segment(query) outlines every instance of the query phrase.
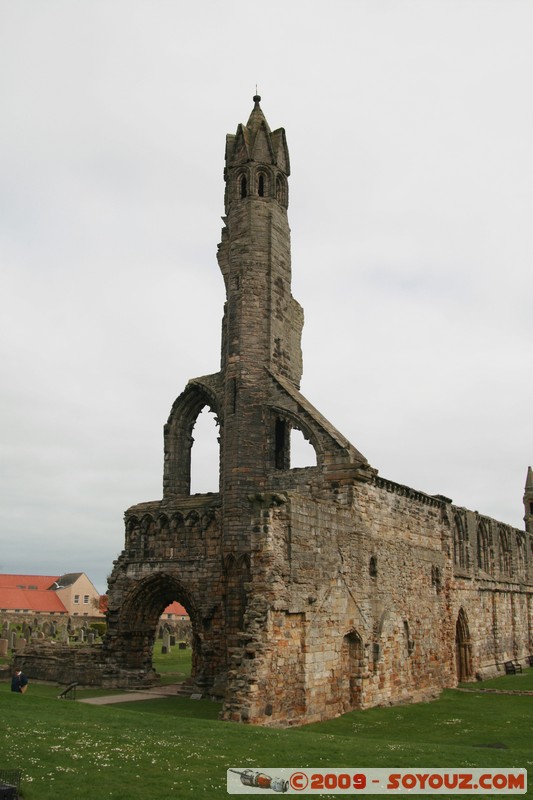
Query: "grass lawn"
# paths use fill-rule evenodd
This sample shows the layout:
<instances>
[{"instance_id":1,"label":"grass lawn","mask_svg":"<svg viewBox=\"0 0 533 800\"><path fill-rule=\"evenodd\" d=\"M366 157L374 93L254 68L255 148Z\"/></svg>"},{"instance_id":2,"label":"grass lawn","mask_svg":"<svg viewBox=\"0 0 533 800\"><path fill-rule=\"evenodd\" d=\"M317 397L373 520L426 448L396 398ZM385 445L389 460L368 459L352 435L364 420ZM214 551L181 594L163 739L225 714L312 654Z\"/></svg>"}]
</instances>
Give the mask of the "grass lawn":
<instances>
[{"instance_id":1,"label":"grass lawn","mask_svg":"<svg viewBox=\"0 0 533 800\"><path fill-rule=\"evenodd\" d=\"M181 682L190 676L191 668L192 651L189 647L181 651L177 645L171 648L170 652L166 654L162 655L162 643L158 640L154 646L152 662L155 670L161 674L161 683L164 684Z\"/></svg>"},{"instance_id":2,"label":"grass lawn","mask_svg":"<svg viewBox=\"0 0 533 800\"><path fill-rule=\"evenodd\" d=\"M23 768L23 800L51 800L62 796L78 800L134 800L201 797L210 800L226 797L226 768L327 767L518 767L533 768L532 697L446 690L437 702L351 712L338 719L289 730L278 730L219 722L217 703L173 697L104 706L96 706L55 699L58 687L32 683L26 695L11 694L8 684L0 685L0 768ZM515 675L499 679L504 690Z\"/></svg>"},{"instance_id":3,"label":"grass lawn","mask_svg":"<svg viewBox=\"0 0 533 800\"><path fill-rule=\"evenodd\" d=\"M461 684L461 686L468 688L494 688L503 690L522 691L533 691L533 668L524 668L523 672L515 675L505 675L478 683L474 684L470 683Z\"/></svg>"}]
</instances>

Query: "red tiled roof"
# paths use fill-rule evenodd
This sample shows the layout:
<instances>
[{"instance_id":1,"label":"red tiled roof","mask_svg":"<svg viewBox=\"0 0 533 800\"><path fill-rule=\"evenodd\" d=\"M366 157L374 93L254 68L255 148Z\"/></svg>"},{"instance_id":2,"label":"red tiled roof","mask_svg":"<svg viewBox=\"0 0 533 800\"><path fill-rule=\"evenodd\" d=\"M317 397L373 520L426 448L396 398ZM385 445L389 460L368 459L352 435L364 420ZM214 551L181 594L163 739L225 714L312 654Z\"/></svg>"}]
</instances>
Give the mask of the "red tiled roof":
<instances>
[{"instance_id":1,"label":"red tiled roof","mask_svg":"<svg viewBox=\"0 0 533 800\"><path fill-rule=\"evenodd\" d=\"M57 581L60 576L24 575L4 574L0 574L0 587L5 588L21 588L36 587L37 590L48 590Z\"/></svg>"},{"instance_id":2,"label":"red tiled roof","mask_svg":"<svg viewBox=\"0 0 533 800\"><path fill-rule=\"evenodd\" d=\"M17 588L6 587L0 586L0 610L13 610L37 612L62 613L66 613L67 609L61 601L56 592L43 590L25 590Z\"/></svg>"},{"instance_id":3,"label":"red tiled roof","mask_svg":"<svg viewBox=\"0 0 533 800\"><path fill-rule=\"evenodd\" d=\"M163 614L173 614L177 616L184 616L189 617L188 613L182 605L176 601L175 601L164 609Z\"/></svg>"}]
</instances>

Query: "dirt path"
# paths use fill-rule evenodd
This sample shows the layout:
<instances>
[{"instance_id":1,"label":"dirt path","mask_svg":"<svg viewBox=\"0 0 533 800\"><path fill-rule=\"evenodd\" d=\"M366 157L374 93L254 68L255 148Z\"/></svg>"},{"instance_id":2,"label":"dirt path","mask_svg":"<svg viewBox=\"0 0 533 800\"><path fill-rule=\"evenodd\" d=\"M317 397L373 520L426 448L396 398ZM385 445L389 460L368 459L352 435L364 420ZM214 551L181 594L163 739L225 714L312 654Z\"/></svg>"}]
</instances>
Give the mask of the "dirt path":
<instances>
[{"instance_id":1,"label":"dirt path","mask_svg":"<svg viewBox=\"0 0 533 800\"><path fill-rule=\"evenodd\" d=\"M177 696L180 683L160 686L145 690L135 690L126 692L122 694L96 697L79 699L77 702L96 705L103 705L153 699L172 696Z\"/></svg>"}]
</instances>

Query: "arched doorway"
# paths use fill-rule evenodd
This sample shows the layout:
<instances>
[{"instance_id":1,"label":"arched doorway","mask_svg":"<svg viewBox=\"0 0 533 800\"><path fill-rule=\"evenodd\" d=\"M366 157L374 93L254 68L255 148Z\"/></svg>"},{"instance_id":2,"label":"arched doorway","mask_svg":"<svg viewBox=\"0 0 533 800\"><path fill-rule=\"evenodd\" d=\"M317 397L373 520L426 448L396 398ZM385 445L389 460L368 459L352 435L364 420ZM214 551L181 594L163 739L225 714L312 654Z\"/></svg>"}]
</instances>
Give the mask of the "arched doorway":
<instances>
[{"instance_id":1,"label":"arched doorway","mask_svg":"<svg viewBox=\"0 0 533 800\"><path fill-rule=\"evenodd\" d=\"M194 599L181 581L169 572L159 572L136 581L124 597L117 618L109 617L107 648L112 652L114 661L119 667L137 675L139 679L153 680L155 676L153 661L154 644L161 630L161 617L165 609L175 601L181 604L187 612L190 619L190 643L192 650L191 677L197 684L207 686L212 684L215 677L224 667L225 650L220 639L224 627L220 618L215 619L220 613L218 606L212 609L212 618L201 618Z\"/></svg>"},{"instance_id":2,"label":"arched doorway","mask_svg":"<svg viewBox=\"0 0 533 800\"><path fill-rule=\"evenodd\" d=\"M455 650L456 656L456 672L458 682L469 680L472 676L471 647L469 630L467 617L463 608L460 608L456 624Z\"/></svg>"},{"instance_id":3,"label":"arched doorway","mask_svg":"<svg viewBox=\"0 0 533 800\"><path fill-rule=\"evenodd\" d=\"M361 690L364 652L363 643L361 638L357 631L352 630L343 637L341 653L341 661L342 689L344 709L346 712L361 707Z\"/></svg>"}]
</instances>

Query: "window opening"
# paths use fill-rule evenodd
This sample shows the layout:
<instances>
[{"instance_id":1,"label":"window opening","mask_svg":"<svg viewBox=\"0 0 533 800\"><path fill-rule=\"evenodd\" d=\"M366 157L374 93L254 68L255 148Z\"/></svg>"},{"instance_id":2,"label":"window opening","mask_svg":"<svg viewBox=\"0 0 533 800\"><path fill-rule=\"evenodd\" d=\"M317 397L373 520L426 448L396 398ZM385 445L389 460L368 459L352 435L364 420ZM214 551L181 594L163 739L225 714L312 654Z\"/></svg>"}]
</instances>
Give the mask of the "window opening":
<instances>
[{"instance_id":1,"label":"window opening","mask_svg":"<svg viewBox=\"0 0 533 800\"><path fill-rule=\"evenodd\" d=\"M245 198L247 195L247 180L245 175L242 175L240 181L240 195L241 199Z\"/></svg>"},{"instance_id":2,"label":"window opening","mask_svg":"<svg viewBox=\"0 0 533 800\"><path fill-rule=\"evenodd\" d=\"M285 469L288 467L287 460L287 425L285 420L277 418L275 426L275 465L276 469Z\"/></svg>"},{"instance_id":3,"label":"window opening","mask_svg":"<svg viewBox=\"0 0 533 800\"><path fill-rule=\"evenodd\" d=\"M291 432L290 447L290 469L317 466L317 461L316 452L312 444L307 440L302 432L296 428L292 428Z\"/></svg>"},{"instance_id":4,"label":"window opening","mask_svg":"<svg viewBox=\"0 0 533 800\"><path fill-rule=\"evenodd\" d=\"M200 493L219 492L219 454L218 427L214 413L205 405L198 416L193 428L193 445L191 449L191 494Z\"/></svg>"},{"instance_id":5,"label":"window opening","mask_svg":"<svg viewBox=\"0 0 533 800\"><path fill-rule=\"evenodd\" d=\"M260 197L264 197L265 183L264 175L260 173L258 180L258 194Z\"/></svg>"}]
</instances>

